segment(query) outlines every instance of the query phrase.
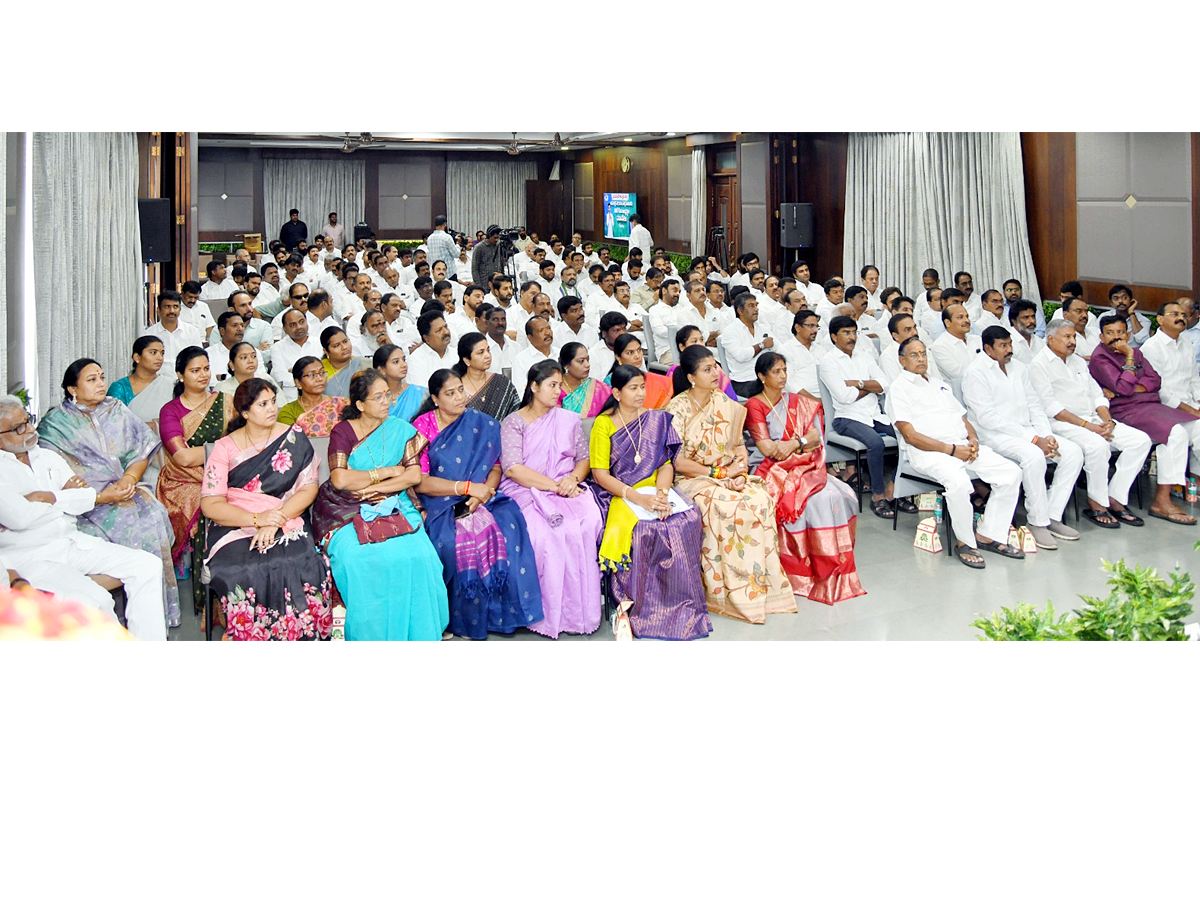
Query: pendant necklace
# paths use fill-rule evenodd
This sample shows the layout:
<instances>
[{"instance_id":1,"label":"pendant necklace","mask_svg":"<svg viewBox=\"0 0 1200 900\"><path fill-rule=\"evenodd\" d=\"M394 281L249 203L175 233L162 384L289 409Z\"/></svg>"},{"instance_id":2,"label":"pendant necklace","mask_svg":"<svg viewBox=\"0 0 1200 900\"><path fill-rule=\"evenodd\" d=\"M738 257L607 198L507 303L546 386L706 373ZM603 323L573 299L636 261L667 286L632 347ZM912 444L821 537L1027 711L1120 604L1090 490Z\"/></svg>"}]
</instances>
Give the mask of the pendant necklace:
<instances>
[{"instance_id":1,"label":"pendant necklace","mask_svg":"<svg viewBox=\"0 0 1200 900\"><path fill-rule=\"evenodd\" d=\"M641 461L640 447L642 435L642 427L640 424L640 414L635 420L639 426L637 432L637 442L635 446L635 458L634 456L635 465L640 465ZM622 428L626 428L627 425L618 405L617 413L621 420Z\"/></svg>"}]
</instances>

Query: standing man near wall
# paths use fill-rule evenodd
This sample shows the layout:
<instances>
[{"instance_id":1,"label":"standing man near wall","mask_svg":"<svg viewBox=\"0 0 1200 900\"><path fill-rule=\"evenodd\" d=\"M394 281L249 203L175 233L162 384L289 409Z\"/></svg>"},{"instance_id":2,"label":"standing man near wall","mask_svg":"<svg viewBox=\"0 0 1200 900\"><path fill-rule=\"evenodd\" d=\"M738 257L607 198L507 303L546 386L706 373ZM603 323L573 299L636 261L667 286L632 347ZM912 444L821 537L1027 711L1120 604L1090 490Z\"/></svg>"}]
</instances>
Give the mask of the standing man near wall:
<instances>
[{"instance_id":1,"label":"standing man near wall","mask_svg":"<svg viewBox=\"0 0 1200 900\"><path fill-rule=\"evenodd\" d=\"M426 238L427 256L431 269L438 260L442 260L446 265L447 272L452 277L457 270L458 248L447 231L447 217L439 214L434 220L434 229Z\"/></svg>"},{"instance_id":2,"label":"standing man near wall","mask_svg":"<svg viewBox=\"0 0 1200 900\"><path fill-rule=\"evenodd\" d=\"M640 214L635 213L628 218L631 227L628 244L630 250L636 247L641 249L643 258L647 259L651 257L653 243L650 231L643 225Z\"/></svg>"},{"instance_id":3,"label":"standing man near wall","mask_svg":"<svg viewBox=\"0 0 1200 900\"><path fill-rule=\"evenodd\" d=\"M322 229L322 235L332 240L333 244L331 251L342 247L344 243L344 227L338 221L338 214L335 212L330 212L328 218L328 223Z\"/></svg>"},{"instance_id":4,"label":"standing man near wall","mask_svg":"<svg viewBox=\"0 0 1200 900\"><path fill-rule=\"evenodd\" d=\"M494 272L504 272L507 257L504 253L505 248L500 246L500 237L501 229L496 224L488 227L484 241L476 245L472 254L472 279L475 284L486 285Z\"/></svg>"},{"instance_id":5,"label":"standing man near wall","mask_svg":"<svg viewBox=\"0 0 1200 900\"><path fill-rule=\"evenodd\" d=\"M289 221L285 222L280 230L280 240L285 246L289 252L294 250L301 241L307 241L308 233L306 224L299 219L299 210L294 208L289 211Z\"/></svg>"}]
</instances>

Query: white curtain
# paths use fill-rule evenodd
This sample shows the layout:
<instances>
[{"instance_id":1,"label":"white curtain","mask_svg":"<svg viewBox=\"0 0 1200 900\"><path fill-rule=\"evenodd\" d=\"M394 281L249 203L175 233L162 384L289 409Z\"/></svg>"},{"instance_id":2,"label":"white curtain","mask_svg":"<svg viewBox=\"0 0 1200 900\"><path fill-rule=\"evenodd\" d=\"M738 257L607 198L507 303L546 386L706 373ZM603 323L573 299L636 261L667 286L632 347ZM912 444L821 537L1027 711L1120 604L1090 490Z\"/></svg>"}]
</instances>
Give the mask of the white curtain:
<instances>
[{"instance_id":1,"label":"white curtain","mask_svg":"<svg viewBox=\"0 0 1200 900\"><path fill-rule=\"evenodd\" d=\"M112 381L127 374L132 344L143 318L144 288L138 212L139 160L135 133L35 133L33 137L33 199L34 283L38 339L38 412L58 404L62 396L59 386L68 364L81 357L96 358Z\"/></svg>"},{"instance_id":2,"label":"white curtain","mask_svg":"<svg viewBox=\"0 0 1200 900\"><path fill-rule=\"evenodd\" d=\"M1019 132L1000 133L851 133L848 149L843 273L849 283L858 283L861 267L871 263L880 270L880 286L895 285L913 298L922 291L921 272L931 267L939 271L943 288L952 286L955 271L971 272L977 296L1013 277L1021 281L1026 299L1041 300L1029 245Z\"/></svg>"},{"instance_id":3,"label":"white curtain","mask_svg":"<svg viewBox=\"0 0 1200 900\"><path fill-rule=\"evenodd\" d=\"M446 160L446 191L447 215L451 226L471 235L493 223L503 227L526 225L534 230L544 231L546 227L526 222L526 180L537 180L537 162L530 160L513 159L489 161L464 161Z\"/></svg>"},{"instance_id":4,"label":"white curtain","mask_svg":"<svg viewBox=\"0 0 1200 900\"><path fill-rule=\"evenodd\" d=\"M6 225L8 217L7 211L0 218L0 393L7 393L9 384L8 361L10 357L8 344L7 323L8 314L7 303L7 232ZM7 133L0 132L0 196L5 196L7 181ZM17 297L15 302L20 303L21 298Z\"/></svg>"},{"instance_id":5,"label":"white curtain","mask_svg":"<svg viewBox=\"0 0 1200 900\"><path fill-rule=\"evenodd\" d=\"M707 181L705 149L701 146L693 148L692 157L691 186L692 190L691 225L691 252L693 256L702 256L706 255L707 239L706 229L707 193Z\"/></svg>"},{"instance_id":6,"label":"white curtain","mask_svg":"<svg viewBox=\"0 0 1200 900\"><path fill-rule=\"evenodd\" d=\"M263 161L263 186L265 225L264 244L279 237L279 230L289 217L289 209L299 209L300 219L307 224L310 243L327 223L329 212L338 212L338 222L343 225L347 242L352 239L355 224L363 219L365 213L366 167L363 158L329 159L287 159L266 157Z\"/></svg>"}]
</instances>

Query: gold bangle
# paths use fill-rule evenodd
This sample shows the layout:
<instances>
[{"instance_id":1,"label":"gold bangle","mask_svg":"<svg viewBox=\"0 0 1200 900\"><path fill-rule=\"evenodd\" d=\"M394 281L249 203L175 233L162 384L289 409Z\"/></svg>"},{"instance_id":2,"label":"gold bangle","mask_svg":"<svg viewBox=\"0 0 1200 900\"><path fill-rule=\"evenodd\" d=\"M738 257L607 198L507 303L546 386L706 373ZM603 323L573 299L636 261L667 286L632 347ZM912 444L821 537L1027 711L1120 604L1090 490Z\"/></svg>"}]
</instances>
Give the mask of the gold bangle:
<instances>
[{"instance_id":1,"label":"gold bangle","mask_svg":"<svg viewBox=\"0 0 1200 900\"><path fill-rule=\"evenodd\" d=\"M257 513L253 513L253 527L257 530L259 526L257 518Z\"/></svg>"},{"instance_id":2,"label":"gold bangle","mask_svg":"<svg viewBox=\"0 0 1200 900\"><path fill-rule=\"evenodd\" d=\"M624 489L622 496L622 500L627 500L627 496L630 489L630 486L627 485Z\"/></svg>"}]
</instances>

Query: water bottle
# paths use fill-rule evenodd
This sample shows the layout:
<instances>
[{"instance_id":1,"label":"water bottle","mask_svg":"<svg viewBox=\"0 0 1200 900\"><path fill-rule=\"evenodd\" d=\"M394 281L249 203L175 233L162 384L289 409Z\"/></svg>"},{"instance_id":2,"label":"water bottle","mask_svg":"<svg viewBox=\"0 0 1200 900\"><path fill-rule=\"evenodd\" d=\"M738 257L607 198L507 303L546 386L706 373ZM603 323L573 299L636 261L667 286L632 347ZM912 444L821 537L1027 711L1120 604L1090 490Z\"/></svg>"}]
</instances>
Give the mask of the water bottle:
<instances>
[{"instance_id":1,"label":"water bottle","mask_svg":"<svg viewBox=\"0 0 1200 900\"><path fill-rule=\"evenodd\" d=\"M1198 490L1197 479L1194 475L1188 477L1186 493L1187 502L1191 504L1196 504L1198 497Z\"/></svg>"},{"instance_id":2,"label":"water bottle","mask_svg":"<svg viewBox=\"0 0 1200 900\"><path fill-rule=\"evenodd\" d=\"M935 514L935 521L940 528L942 521L942 496L938 493L935 497L935 506L934 510Z\"/></svg>"}]
</instances>

